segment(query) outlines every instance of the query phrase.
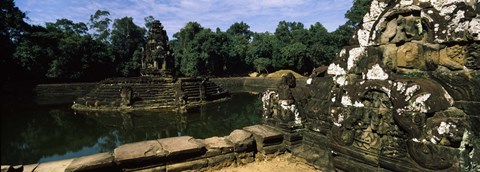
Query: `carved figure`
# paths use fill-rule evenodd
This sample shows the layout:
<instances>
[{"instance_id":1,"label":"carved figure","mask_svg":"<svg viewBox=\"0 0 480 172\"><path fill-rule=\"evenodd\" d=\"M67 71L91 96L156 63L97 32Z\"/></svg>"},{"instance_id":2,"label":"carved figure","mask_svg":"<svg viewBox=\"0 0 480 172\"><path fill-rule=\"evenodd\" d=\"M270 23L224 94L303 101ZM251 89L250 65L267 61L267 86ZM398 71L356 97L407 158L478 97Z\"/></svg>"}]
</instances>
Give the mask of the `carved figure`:
<instances>
[{"instance_id":1,"label":"carved figure","mask_svg":"<svg viewBox=\"0 0 480 172\"><path fill-rule=\"evenodd\" d=\"M281 80L277 87L277 92L272 91L268 91L264 93L262 98L263 104L263 116L267 121L270 119L276 120L276 121L289 128L299 127L302 126L301 118L300 113L295 103L295 100L292 94L292 90L290 90L296 86L296 80L293 74L289 73L284 75Z\"/></svg>"},{"instance_id":2,"label":"carved figure","mask_svg":"<svg viewBox=\"0 0 480 172\"><path fill-rule=\"evenodd\" d=\"M467 47L467 52L465 60L465 66L468 68L477 70L480 69L480 43L473 43Z\"/></svg>"},{"instance_id":3,"label":"carved figure","mask_svg":"<svg viewBox=\"0 0 480 172\"><path fill-rule=\"evenodd\" d=\"M120 91L121 101L121 106L130 106L132 102L132 98L133 90L131 87L127 86L123 87L122 87Z\"/></svg>"}]
</instances>

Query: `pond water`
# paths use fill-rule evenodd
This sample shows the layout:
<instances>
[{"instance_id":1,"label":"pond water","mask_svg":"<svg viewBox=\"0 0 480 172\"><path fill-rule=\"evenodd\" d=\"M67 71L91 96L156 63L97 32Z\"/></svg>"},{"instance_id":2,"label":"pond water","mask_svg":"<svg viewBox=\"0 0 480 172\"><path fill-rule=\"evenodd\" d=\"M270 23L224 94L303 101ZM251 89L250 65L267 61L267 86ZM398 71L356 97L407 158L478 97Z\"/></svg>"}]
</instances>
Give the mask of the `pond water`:
<instances>
[{"instance_id":1,"label":"pond water","mask_svg":"<svg viewBox=\"0 0 480 172\"><path fill-rule=\"evenodd\" d=\"M1 106L1 164L27 164L65 159L111 151L119 145L138 141L186 135L196 138L206 138L214 136L225 136L235 129L242 128L246 126L261 123L261 101L258 95L247 93L233 93L231 100L206 105L193 112L183 114L174 112L152 111L139 111L124 113L119 112L101 113L92 113L80 114L73 111L68 104L42 106L30 103Z\"/></svg>"}]
</instances>

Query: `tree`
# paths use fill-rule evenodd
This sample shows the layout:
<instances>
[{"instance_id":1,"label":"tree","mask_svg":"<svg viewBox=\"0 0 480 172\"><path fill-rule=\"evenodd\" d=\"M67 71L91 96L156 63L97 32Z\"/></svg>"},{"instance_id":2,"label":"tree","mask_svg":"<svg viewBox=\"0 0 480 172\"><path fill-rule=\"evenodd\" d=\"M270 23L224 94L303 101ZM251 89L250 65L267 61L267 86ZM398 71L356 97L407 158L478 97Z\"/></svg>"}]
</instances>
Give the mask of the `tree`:
<instances>
[{"instance_id":1,"label":"tree","mask_svg":"<svg viewBox=\"0 0 480 172\"><path fill-rule=\"evenodd\" d=\"M346 12L345 17L349 20L345 23L350 26L355 29L354 30L358 29L360 25L362 22L364 16L369 10L371 4L373 0L354 0L352 7Z\"/></svg>"},{"instance_id":2,"label":"tree","mask_svg":"<svg viewBox=\"0 0 480 172\"><path fill-rule=\"evenodd\" d=\"M225 67L228 73L242 73L247 67L245 59L246 59L247 52L249 43L253 34L254 33L248 29L250 28L245 22L239 22L241 23L236 22L228 28L226 32L230 39L230 46L228 51L229 55L227 59L226 58L226 63Z\"/></svg>"},{"instance_id":3,"label":"tree","mask_svg":"<svg viewBox=\"0 0 480 172\"><path fill-rule=\"evenodd\" d=\"M260 72L264 70L268 73L269 73L267 69L271 67L271 60L269 58L265 58L261 57L256 59L253 61L253 63L258 73L262 73Z\"/></svg>"},{"instance_id":4,"label":"tree","mask_svg":"<svg viewBox=\"0 0 480 172\"><path fill-rule=\"evenodd\" d=\"M103 42L107 42L110 35L110 28L109 28L111 20L107 17L111 14L107 11L101 10L97 10L94 14L90 16L90 29L94 29L94 32L93 37L97 40L99 40Z\"/></svg>"},{"instance_id":5,"label":"tree","mask_svg":"<svg viewBox=\"0 0 480 172\"><path fill-rule=\"evenodd\" d=\"M245 61L247 65L254 65L254 60L261 57L264 58L272 59L273 51L273 47L275 39L273 34L266 32L264 33L254 33L253 38L249 46L247 53L247 57L246 57Z\"/></svg>"},{"instance_id":6,"label":"tree","mask_svg":"<svg viewBox=\"0 0 480 172\"><path fill-rule=\"evenodd\" d=\"M23 20L27 18L26 17L25 13L20 10L15 4L13 0L1 0L0 3L0 52L2 52L2 58L0 58L0 64L1 72L0 76L2 76L3 80L6 81L17 79L20 79L18 74L22 73L22 69L18 67L17 62L13 59L13 55L18 45L20 40L24 35L24 33L28 31L31 27Z\"/></svg>"},{"instance_id":7,"label":"tree","mask_svg":"<svg viewBox=\"0 0 480 172\"><path fill-rule=\"evenodd\" d=\"M186 76L195 76L200 75L199 68L201 62L199 58L198 48L199 46L194 43L195 36L199 33L204 29L199 23L195 22L188 22L185 27L178 32L172 36L177 40L172 41L174 46L173 47L175 58L176 68L181 70L179 71Z\"/></svg>"},{"instance_id":8,"label":"tree","mask_svg":"<svg viewBox=\"0 0 480 172\"><path fill-rule=\"evenodd\" d=\"M304 44L297 42L286 46L281 49L281 55L277 56L273 58L272 65L277 68L284 68L293 69L299 71L303 69L303 65L306 64L307 56L306 58L307 52L307 48Z\"/></svg>"},{"instance_id":9,"label":"tree","mask_svg":"<svg viewBox=\"0 0 480 172\"><path fill-rule=\"evenodd\" d=\"M303 62L307 61L307 49L306 44L308 44L308 30L304 29L304 25L299 22L292 22L280 21L276 29L274 34L276 40L273 45L272 66L277 69L282 69L286 68L290 69L301 70L306 69L303 67Z\"/></svg>"},{"instance_id":10,"label":"tree","mask_svg":"<svg viewBox=\"0 0 480 172\"><path fill-rule=\"evenodd\" d=\"M241 23L236 22L229 27L230 28L226 30L227 34L234 36L239 36L244 38L248 40L253 36L253 32L249 30L250 28L250 26L242 21L243 22L239 22Z\"/></svg>"},{"instance_id":11,"label":"tree","mask_svg":"<svg viewBox=\"0 0 480 172\"><path fill-rule=\"evenodd\" d=\"M43 80L46 78L46 74L49 69L48 67L53 59L55 59L59 51L58 47L59 45L59 40L61 36L59 33L49 32L46 28L39 26L33 26L31 30L21 39L14 55L14 59L25 72L24 78L28 78L32 80Z\"/></svg>"},{"instance_id":12,"label":"tree","mask_svg":"<svg viewBox=\"0 0 480 172\"><path fill-rule=\"evenodd\" d=\"M146 29L150 29L152 25L152 22L156 19L154 17L150 15L150 16L144 18L145 25Z\"/></svg>"},{"instance_id":13,"label":"tree","mask_svg":"<svg viewBox=\"0 0 480 172\"><path fill-rule=\"evenodd\" d=\"M280 21L276 29L274 34L276 38L279 42L282 47L288 44L295 42L303 42L307 37L307 32L304 28L304 25L300 22L292 22Z\"/></svg>"},{"instance_id":14,"label":"tree","mask_svg":"<svg viewBox=\"0 0 480 172\"><path fill-rule=\"evenodd\" d=\"M64 34L71 35L77 35L82 36L87 34L88 28L86 24L82 22L78 23L74 23L74 22L68 19L56 19L58 20L54 23L46 23L46 28L51 31L63 32Z\"/></svg>"},{"instance_id":15,"label":"tree","mask_svg":"<svg viewBox=\"0 0 480 172\"><path fill-rule=\"evenodd\" d=\"M308 61L313 63L305 64L307 65L303 68L308 71L315 66L328 65L335 56L336 50L337 50L338 40L332 38L332 33L328 33L327 29L320 23L317 22L311 26L308 33L309 37L307 43L308 49L307 51Z\"/></svg>"},{"instance_id":16,"label":"tree","mask_svg":"<svg viewBox=\"0 0 480 172\"><path fill-rule=\"evenodd\" d=\"M109 59L109 52L106 46L101 42L93 39L88 35L86 35L86 25L83 23L75 23L67 19L60 19L53 23L46 23L46 29L40 26L36 26L29 32L25 36L20 42L14 57L24 69L34 78L39 80L54 79L58 81L73 80L93 80L102 79L110 74L107 66Z\"/></svg>"},{"instance_id":17,"label":"tree","mask_svg":"<svg viewBox=\"0 0 480 172\"><path fill-rule=\"evenodd\" d=\"M131 76L137 74L139 71L140 66L139 57L134 58L135 51L141 51L141 49L144 45L145 41L145 36L146 30L138 26L133 23L133 18L129 17L124 17L120 19L115 19L113 25L113 29L111 35L112 46L113 46L114 57L113 61L116 68L117 74L123 76ZM138 56L139 52L136 53Z\"/></svg>"}]
</instances>

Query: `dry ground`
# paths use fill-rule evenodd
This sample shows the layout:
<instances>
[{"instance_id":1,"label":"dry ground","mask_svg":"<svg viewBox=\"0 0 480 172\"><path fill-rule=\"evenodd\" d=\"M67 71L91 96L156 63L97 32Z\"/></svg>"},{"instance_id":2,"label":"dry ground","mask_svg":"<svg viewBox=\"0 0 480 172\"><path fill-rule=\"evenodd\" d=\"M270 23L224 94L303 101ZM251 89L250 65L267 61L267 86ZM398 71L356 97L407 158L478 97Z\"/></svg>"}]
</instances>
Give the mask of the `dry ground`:
<instances>
[{"instance_id":1,"label":"dry ground","mask_svg":"<svg viewBox=\"0 0 480 172\"><path fill-rule=\"evenodd\" d=\"M314 167L309 165L302 159L297 158L293 156L289 153L286 153L269 160L260 161L256 161L245 165L236 167L232 166L221 169L216 171L223 172L314 172L318 171Z\"/></svg>"}]
</instances>

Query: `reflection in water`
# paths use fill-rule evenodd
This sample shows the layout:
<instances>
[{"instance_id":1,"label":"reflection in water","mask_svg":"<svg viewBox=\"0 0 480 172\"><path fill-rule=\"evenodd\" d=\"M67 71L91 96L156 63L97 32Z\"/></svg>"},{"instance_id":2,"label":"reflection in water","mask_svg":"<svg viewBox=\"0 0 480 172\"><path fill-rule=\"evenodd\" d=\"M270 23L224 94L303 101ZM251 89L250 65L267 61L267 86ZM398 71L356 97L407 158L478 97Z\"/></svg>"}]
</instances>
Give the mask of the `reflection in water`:
<instances>
[{"instance_id":1,"label":"reflection in water","mask_svg":"<svg viewBox=\"0 0 480 172\"><path fill-rule=\"evenodd\" d=\"M156 111L138 111L125 113L117 112L91 112L83 114L75 113L66 105L50 106L24 105L20 107L8 107L1 110L2 115L1 128L2 137L1 142L1 164L26 164L49 161L82 156L102 152L112 151L116 147L122 144L145 140L187 135L197 138L204 138L227 135L235 129L259 123L261 119L261 101L257 95L245 93L235 93L230 101L210 104L199 108L195 111L184 114L174 112Z\"/></svg>"}]
</instances>

